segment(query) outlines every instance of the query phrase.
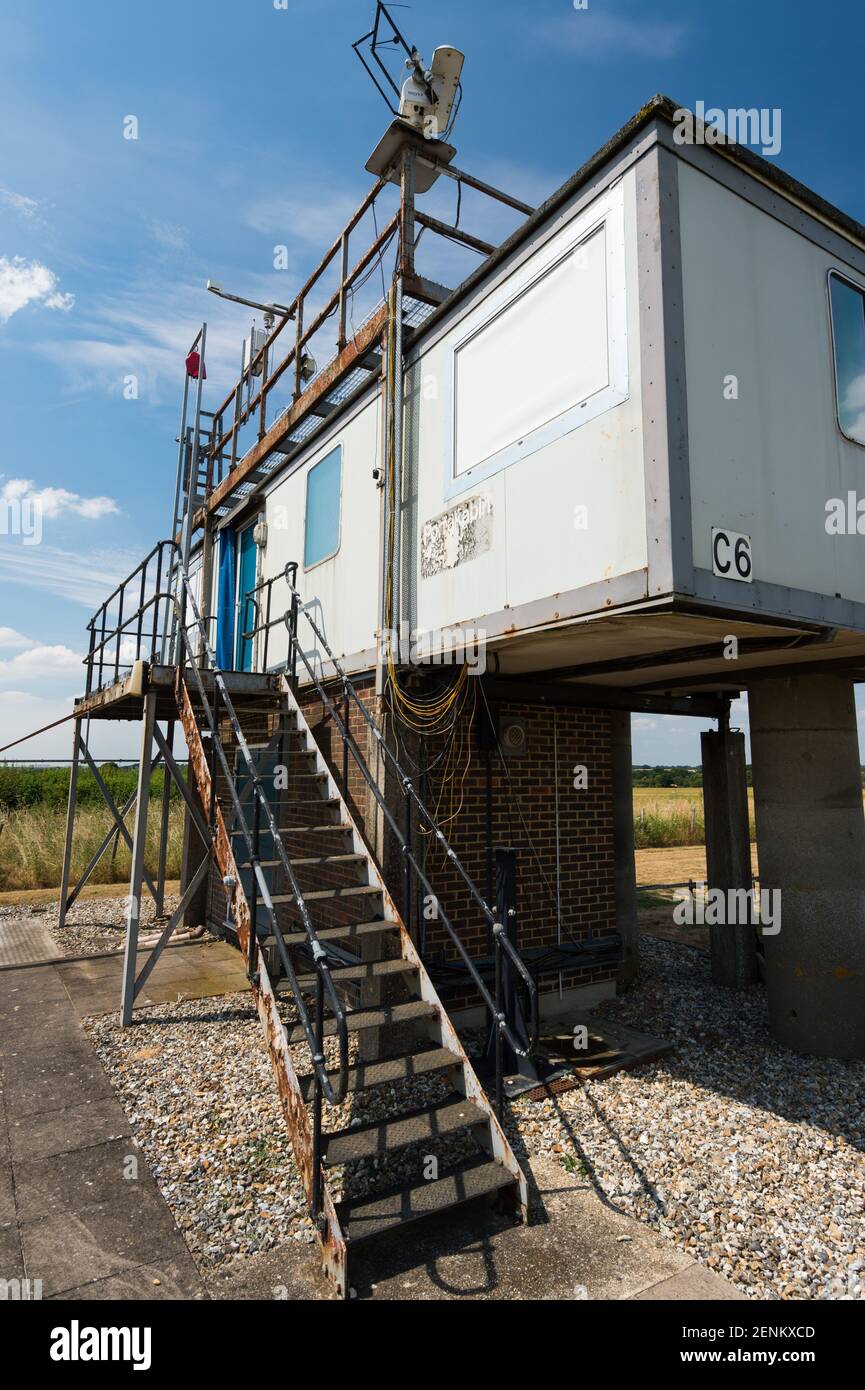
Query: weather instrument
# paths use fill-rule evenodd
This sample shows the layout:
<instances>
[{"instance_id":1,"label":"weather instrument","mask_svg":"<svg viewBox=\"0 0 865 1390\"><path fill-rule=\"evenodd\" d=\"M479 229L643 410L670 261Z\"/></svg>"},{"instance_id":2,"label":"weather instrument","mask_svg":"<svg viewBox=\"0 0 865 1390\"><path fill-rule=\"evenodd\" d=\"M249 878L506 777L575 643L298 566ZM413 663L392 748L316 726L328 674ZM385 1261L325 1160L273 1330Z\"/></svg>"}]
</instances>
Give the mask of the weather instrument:
<instances>
[{"instance_id":1,"label":"weather instrument","mask_svg":"<svg viewBox=\"0 0 865 1390\"><path fill-rule=\"evenodd\" d=\"M371 172L397 180L394 171L400 152L408 142L415 141L424 146L431 159L417 169L416 193L424 193L439 176L434 164L448 164L457 152L448 142L458 113L462 95L461 78L464 55L452 45L439 46L434 50L431 63L427 66L417 48L406 40L382 0L378 0L373 28L353 44L354 50L395 119L365 166ZM394 56L402 58L408 73L400 85L391 71Z\"/></svg>"},{"instance_id":2,"label":"weather instrument","mask_svg":"<svg viewBox=\"0 0 865 1390\"><path fill-rule=\"evenodd\" d=\"M465 56L453 46L440 46L434 50L431 64L427 67L418 49L405 39L382 0L378 0L373 28L353 44L354 49L392 113L415 128L428 140L448 139L459 108L461 96L460 79ZM404 54L408 74L400 88L384 59L385 53Z\"/></svg>"}]
</instances>

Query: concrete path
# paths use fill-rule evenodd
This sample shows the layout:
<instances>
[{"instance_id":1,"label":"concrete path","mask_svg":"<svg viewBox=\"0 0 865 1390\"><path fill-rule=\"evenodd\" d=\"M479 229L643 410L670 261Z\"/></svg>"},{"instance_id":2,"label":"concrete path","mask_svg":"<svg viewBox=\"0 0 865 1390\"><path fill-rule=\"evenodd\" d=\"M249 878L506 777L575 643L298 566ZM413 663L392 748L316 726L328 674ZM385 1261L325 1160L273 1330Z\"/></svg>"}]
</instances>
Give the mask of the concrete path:
<instances>
[{"instance_id":1,"label":"concrete path","mask_svg":"<svg viewBox=\"0 0 865 1390\"><path fill-rule=\"evenodd\" d=\"M275 1251L201 1275L131 1133L131 1126L79 1021L86 1015L118 1009L121 960L111 957L82 962L58 961L23 969L0 969L0 1278L40 1280L44 1299L319 1299L331 1297L315 1248L290 1241ZM477 1215L460 1209L435 1221L417 1224L406 1239L388 1238L355 1258L350 1278L360 1298L389 1299L573 1300L592 1299L736 1299L735 1290L636 1222L615 1212L554 1162L538 1160L532 1166L536 1212L533 1224L521 1229L490 1211L479 1239ZM229 993L247 986L238 954L218 942L183 945L165 953L147 983L147 1002Z\"/></svg>"},{"instance_id":2,"label":"concrete path","mask_svg":"<svg viewBox=\"0 0 865 1390\"><path fill-rule=\"evenodd\" d=\"M62 956L61 949L45 924L31 917L16 918L0 918L0 966L24 964L52 960Z\"/></svg>"}]
</instances>

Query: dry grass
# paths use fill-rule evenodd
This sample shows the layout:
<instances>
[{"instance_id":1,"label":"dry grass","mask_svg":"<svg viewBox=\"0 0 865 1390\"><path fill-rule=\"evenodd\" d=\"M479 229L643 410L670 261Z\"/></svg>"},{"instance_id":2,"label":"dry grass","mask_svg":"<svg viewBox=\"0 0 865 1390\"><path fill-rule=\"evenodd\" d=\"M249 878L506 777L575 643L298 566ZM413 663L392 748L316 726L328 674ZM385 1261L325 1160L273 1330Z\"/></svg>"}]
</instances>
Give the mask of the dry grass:
<instances>
[{"instance_id":1,"label":"dry grass","mask_svg":"<svg viewBox=\"0 0 865 1390\"><path fill-rule=\"evenodd\" d=\"M694 846L705 844L705 831L702 788L677 787L665 788L639 787L633 790L635 841L637 849ZM755 838L753 791L749 788L748 797L751 838Z\"/></svg>"},{"instance_id":2,"label":"dry grass","mask_svg":"<svg viewBox=\"0 0 865 1390\"><path fill-rule=\"evenodd\" d=\"M0 812L0 891L59 888L62 871L66 814L61 809L35 805L21 810ZM77 881L110 826L108 811L100 808L82 807L77 811L72 860L72 880ZM90 881L95 884L128 883L130 868L130 853L122 839L115 853L113 844L100 861ZM167 871L169 879L179 877L183 835L183 807L172 804L170 812ZM151 803L148 827L146 863L152 873L157 859L161 803L155 799Z\"/></svg>"}]
</instances>

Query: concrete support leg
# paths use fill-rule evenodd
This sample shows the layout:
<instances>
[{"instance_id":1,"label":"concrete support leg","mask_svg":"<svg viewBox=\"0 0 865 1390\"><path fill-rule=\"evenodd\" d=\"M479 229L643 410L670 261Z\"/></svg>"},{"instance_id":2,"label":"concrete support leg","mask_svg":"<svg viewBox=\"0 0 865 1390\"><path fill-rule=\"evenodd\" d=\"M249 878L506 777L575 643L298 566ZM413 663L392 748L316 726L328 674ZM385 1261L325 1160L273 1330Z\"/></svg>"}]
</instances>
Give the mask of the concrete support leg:
<instances>
[{"instance_id":1,"label":"concrete support leg","mask_svg":"<svg viewBox=\"0 0 865 1390\"><path fill-rule=\"evenodd\" d=\"M745 739L744 734L723 729L701 734L708 887L712 889L749 891L752 887L746 770ZM716 984L739 990L757 984L758 974L755 926L751 920L725 921L710 926L712 977Z\"/></svg>"},{"instance_id":2,"label":"concrete support leg","mask_svg":"<svg viewBox=\"0 0 865 1390\"><path fill-rule=\"evenodd\" d=\"M849 680L833 675L807 675L757 682L749 692L756 815L762 896L772 889L780 890L780 932L764 937L772 1036L797 1052L848 1059L865 1058L865 827L853 686Z\"/></svg>"},{"instance_id":3,"label":"concrete support leg","mask_svg":"<svg viewBox=\"0 0 865 1390\"><path fill-rule=\"evenodd\" d=\"M639 967L639 936L636 883L632 775L631 719L628 711L610 711L611 729L616 918L616 928L623 938L623 961L617 977L617 984L620 991L626 988L636 977Z\"/></svg>"},{"instance_id":4,"label":"concrete support leg","mask_svg":"<svg viewBox=\"0 0 865 1390\"><path fill-rule=\"evenodd\" d=\"M142 737L132 850L132 858L124 955L121 1007L121 1019L123 1027L131 1025L134 1003L137 946L138 942L150 787L151 751L155 719L156 695L152 692L145 696L142 724Z\"/></svg>"}]
</instances>

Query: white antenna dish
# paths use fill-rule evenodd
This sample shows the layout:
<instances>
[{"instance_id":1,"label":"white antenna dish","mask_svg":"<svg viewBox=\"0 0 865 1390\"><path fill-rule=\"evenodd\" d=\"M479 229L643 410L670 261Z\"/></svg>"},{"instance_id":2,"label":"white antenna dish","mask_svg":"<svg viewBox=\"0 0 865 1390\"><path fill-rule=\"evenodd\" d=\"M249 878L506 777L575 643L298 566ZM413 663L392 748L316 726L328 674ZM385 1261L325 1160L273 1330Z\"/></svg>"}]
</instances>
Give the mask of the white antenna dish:
<instances>
[{"instance_id":1,"label":"white antenna dish","mask_svg":"<svg viewBox=\"0 0 865 1390\"><path fill-rule=\"evenodd\" d=\"M443 138L449 131L454 103L459 87L461 73L465 58L464 54L452 46L441 46L435 49L430 69L424 71L415 50L406 65L412 69L402 88L399 111L399 116L421 132L426 140Z\"/></svg>"}]
</instances>

